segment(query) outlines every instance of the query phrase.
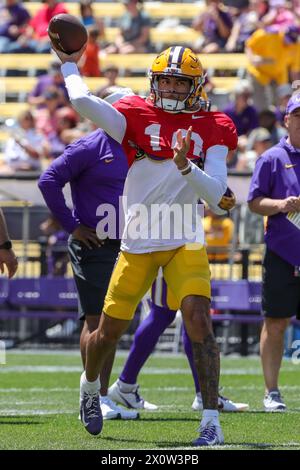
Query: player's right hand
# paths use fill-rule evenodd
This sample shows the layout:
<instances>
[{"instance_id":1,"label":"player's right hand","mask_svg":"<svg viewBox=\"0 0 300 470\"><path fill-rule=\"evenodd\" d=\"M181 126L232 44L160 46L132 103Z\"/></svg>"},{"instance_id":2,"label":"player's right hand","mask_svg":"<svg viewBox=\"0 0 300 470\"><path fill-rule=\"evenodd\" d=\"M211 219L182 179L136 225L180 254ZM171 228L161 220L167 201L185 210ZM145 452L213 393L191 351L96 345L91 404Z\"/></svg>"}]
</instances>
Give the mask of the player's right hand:
<instances>
[{"instance_id":1,"label":"player's right hand","mask_svg":"<svg viewBox=\"0 0 300 470\"><path fill-rule=\"evenodd\" d=\"M86 226L81 224L73 231L72 236L75 239L80 241L86 245L89 249L93 249L94 246L101 246L102 244L101 240L97 237L96 231Z\"/></svg>"},{"instance_id":2,"label":"player's right hand","mask_svg":"<svg viewBox=\"0 0 300 470\"><path fill-rule=\"evenodd\" d=\"M279 201L279 208L280 212L284 213L293 212L300 212L300 198L295 196L290 196L287 198Z\"/></svg>"},{"instance_id":3,"label":"player's right hand","mask_svg":"<svg viewBox=\"0 0 300 470\"><path fill-rule=\"evenodd\" d=\"M82 56L86 48L87 44L86 44L78 51L71 54L67 54L58 49L57 50L51 42L51 46L52 48L63 64L67 62L78 63Z\"/></svg>"}]
</instances>

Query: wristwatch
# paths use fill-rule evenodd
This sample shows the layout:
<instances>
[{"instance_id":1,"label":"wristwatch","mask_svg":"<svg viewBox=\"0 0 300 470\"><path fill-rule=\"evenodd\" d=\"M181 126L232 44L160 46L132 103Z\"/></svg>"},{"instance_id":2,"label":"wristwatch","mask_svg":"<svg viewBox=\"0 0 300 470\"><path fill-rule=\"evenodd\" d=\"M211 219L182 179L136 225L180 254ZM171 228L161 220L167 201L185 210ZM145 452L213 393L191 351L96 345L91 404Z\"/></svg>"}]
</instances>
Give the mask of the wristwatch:
<instances>
[{"instance_id":1,"label":"wristwatch","mask_svg":"<svg viewBox=\"0 0 300 470\"><path fill-rule=\"evenodd\" d=\"M12 249L12 242L9 240L6 241L2 244L0 245L0 249L8 250Z\"/></svg>"}]
</instances>

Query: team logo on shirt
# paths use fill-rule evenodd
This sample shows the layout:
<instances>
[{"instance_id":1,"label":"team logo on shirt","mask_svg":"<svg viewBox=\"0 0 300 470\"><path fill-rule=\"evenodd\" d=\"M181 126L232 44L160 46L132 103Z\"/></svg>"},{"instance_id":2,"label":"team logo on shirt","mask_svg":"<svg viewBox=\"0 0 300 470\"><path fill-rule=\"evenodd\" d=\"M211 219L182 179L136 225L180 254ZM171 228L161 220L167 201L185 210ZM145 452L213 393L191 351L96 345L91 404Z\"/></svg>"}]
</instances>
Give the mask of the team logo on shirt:
<instances>
[{"instance_id":1,"label":"team logo on shirt","mask_svg":"<svg viewBox=\"0 0 300 470\"><path fill-rule=\"evenodd\" d=\"M288 169L292 168L298 165L296 164L285 164L285 168Z\"/></svg>"}]
</instances>

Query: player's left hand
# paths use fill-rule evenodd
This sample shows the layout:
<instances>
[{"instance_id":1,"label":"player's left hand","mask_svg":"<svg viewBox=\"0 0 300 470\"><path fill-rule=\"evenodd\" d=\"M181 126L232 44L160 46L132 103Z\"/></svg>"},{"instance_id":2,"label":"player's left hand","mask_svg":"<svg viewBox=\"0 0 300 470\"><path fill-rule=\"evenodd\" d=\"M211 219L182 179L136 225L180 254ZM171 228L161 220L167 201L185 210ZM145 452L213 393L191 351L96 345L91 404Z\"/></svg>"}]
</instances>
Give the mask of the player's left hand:
<instances>
[{"instance_id":1,"label":"player's left hand","mask_svg":"<svg viewBox=\"0 0 300 470\"><path fill-rule=\"evenodd\" d=\"M222 210L227 211L231 210L235 205L236 203L236 199L235 195L232 190L228 187L227 188L220 201L218 204L218 205Z\"/></svg>"},{"instance_id":2,"label":"player's left hand","mask_svg":"<svg viewBox=\"0 0 300 470\"><path fill-rule=\"evenodd\" d=\"M176 141L175 145L173 149L173 156L174 154L173 160L179 170L180 170L186 167L188 163L187 156L190 146L192 130L192 126L190 126L185 137L183 137L181 129L178 129L176 135Z\"/></svg>"},{"instance_id":3,"label":"player's left hand","mask_svg":"<svg viewBox=\"0 0 300 470\"><path fill-rule=\"evenodd\" d=\"M51 46L52 48L63 64L66 62L72 62L77 64L81 58L87 46L87 43L85 43L83 47L78 51L71 54L67 54L58 49L57 50L51 42Z\"/></svg>"}]
</instances>

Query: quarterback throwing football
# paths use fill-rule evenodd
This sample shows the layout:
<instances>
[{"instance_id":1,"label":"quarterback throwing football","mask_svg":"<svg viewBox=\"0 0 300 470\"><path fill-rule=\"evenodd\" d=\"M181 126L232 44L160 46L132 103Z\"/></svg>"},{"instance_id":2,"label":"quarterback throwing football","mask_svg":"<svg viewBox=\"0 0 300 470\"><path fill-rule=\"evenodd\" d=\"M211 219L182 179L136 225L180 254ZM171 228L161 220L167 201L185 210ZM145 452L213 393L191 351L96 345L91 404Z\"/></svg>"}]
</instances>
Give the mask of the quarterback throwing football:
<instances>
[{"instance_id":1,"label":"quarterback throwing football","mask_svg":"<svg viewBox=\"0 0 300 470\"><path fill-rule=\"evenodd\" d=\"M90 337L87 346L86 371L81 375L80 392L82 422L90 434L100 434L102 427L102 421L99 403L99 374L106 356L127 328L139 302L155 280L160 266L168 286L180 305L185 326L192 343L195 362L200 381L204 408L199 430L200 434L192 445L203 446L222 444L224 440L219 421L218 405L219 353L213 332L210 316L210 273L204 241L204 232L197 222L197 202L201 199L217 210L227 186L226 158L229 151L235 149L237 142L236 130L230 118L219 112L206 112L201 94L205 78L200 60L189 48L174 46L164 51L154 60L150 73L150 95L146 98L133 95L123 98L112 107L106 102L90 94L79 73L76 65L84 49L71 55L56 51L63 63L62 70L72 105L81 115L90 119L124 146L130 167L125 184L125 226L122 239L121 252L111 278L99 327ZM156 206L178 209L166 237L167 211L155 211ZM145 214L139 221L140 231L137 237L137 212ZM192 217L185 217L187 211Z\"/></svg>"}]
</instances>

